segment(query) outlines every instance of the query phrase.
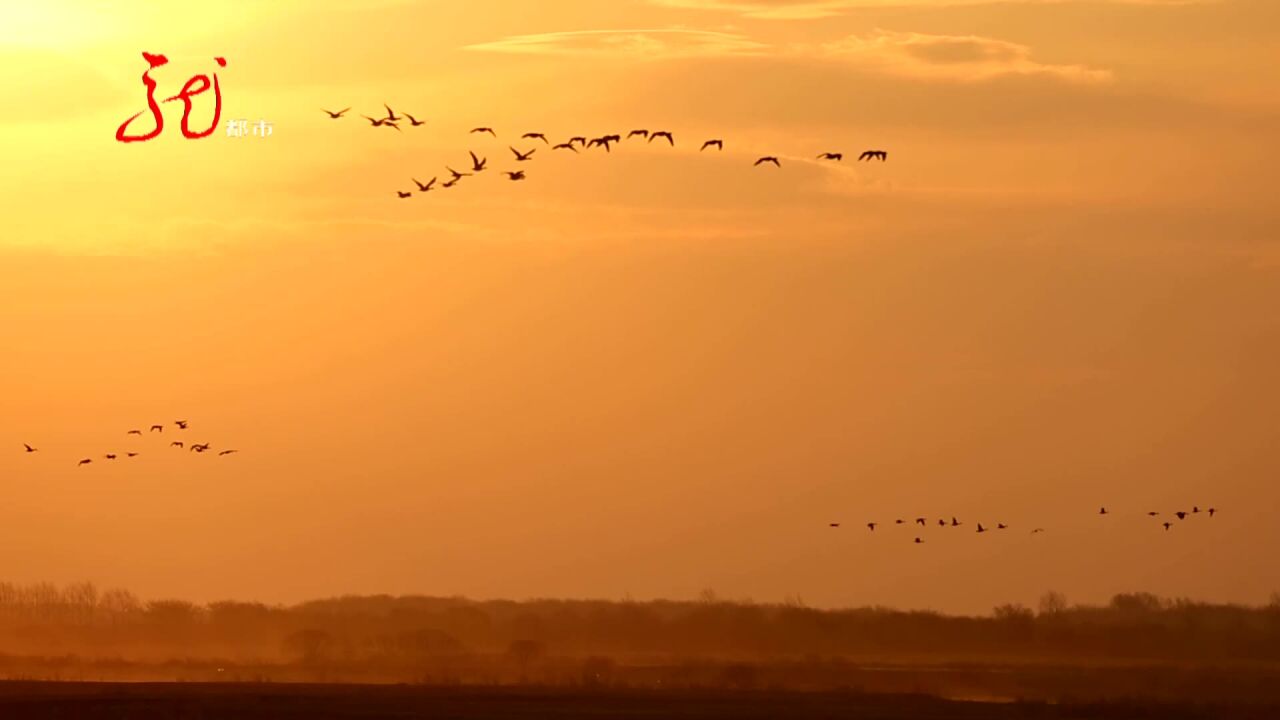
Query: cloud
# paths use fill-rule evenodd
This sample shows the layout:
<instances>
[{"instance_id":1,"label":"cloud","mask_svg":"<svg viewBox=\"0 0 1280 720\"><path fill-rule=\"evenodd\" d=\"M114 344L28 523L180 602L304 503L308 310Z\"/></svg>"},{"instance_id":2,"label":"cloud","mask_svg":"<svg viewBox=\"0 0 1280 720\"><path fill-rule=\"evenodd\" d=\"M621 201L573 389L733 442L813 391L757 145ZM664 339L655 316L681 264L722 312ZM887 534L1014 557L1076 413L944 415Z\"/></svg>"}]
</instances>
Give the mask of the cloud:
<instances>
[{"instance_id":1,"label":"cloud","mask_svg":"<svg viewBox=\"0 0 1280 720\"><path fill-rule=\"evenodd\" d=\"M620 56L644 59L663 59L685 57L745 55L753 54L769 47L741 35L717 32L675 29L655 30L605 30L558 32L508 37L497 41L467 46L467 50L524 54L594 56Z\"/></svg>"},{"instance_id":2,"label":"cloud","mask_svg":"<svg viewBox=\"0 0 1280 720\"><path fill-rule=\"evenodd\" d=\"M670 7L731 12L757 19L795 20L814 19L836 16L853 10L864 9L904 7L955 7L1002 4L1062 4L1086 0L649 0L653 4ZM1089 0L1095 2L1135 5L1162 5L1169 6L1213 3L1219 0Z\"/></svg>"},{"instance_id":3,"label":"cloud","mask_svg":"<svg viewBox=\"0 0 1280 720\"><path fill-rule=\"evenodd\" d=\"M987 80L1004 76L1048 76L1071 82L1090 83L1104 82L1111 79L1110 71L1093 69L1079 65L1043 64L1032 59L1030 47L1011 42L978 36L954 36L878 30L867 36L851 36L840 41L818 46L815 53L820 57L863 65L891 74L922 79L970 82Z\"/></svg>"}]
</instances>

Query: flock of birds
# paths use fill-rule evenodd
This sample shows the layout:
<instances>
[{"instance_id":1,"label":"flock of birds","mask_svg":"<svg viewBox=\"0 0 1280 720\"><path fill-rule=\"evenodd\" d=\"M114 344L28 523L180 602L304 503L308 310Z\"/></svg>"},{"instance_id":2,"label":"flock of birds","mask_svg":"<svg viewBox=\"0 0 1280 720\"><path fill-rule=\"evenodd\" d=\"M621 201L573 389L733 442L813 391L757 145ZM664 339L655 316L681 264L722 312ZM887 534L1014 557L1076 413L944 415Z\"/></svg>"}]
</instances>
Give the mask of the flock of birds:
<instances>
[{"instance_id":1,"label":"flock of birds","mask_svg":"<svg viewBox=\"0 0 1280 720\"><path fill-rule=\"evenodd\" d=\"M169 443L169 447L202 454L211 450L212 446L209 442L197 443L188 443L181 440L176 440ZM122 457L129 459L140 455L139 451L129 450L122 454L118 452L108 452L100 457L106 461L114 461ZM179 431L188 430L189 422L185 420L176 420L171 424ZM147 434L164 432L166 424L154 424L149 427ZM222 449L215 454L220 457L238 453L237 449ZM77 462L78 467L89 465L94 461L94 457L84 457ZM24 450L27 454L38 452L40 449L24 442ZM144 436L142 429L131 429L126 432L126 436Z\"/></svg>"},{"instance_id":2,"label":"flock of birds","mask_svg":"<svg viewBox=\"0 0 1280 720\"><path fill-rule=\"evenodd\" d=\"M522 140L540 141L553 151L562 150L580 153L579 148L586 149L598 147L609 153L614 145L625 142L621 134L609 134L596 137L576 136L555 145L542 132L526 132L520 136ZM403 133L400 123L405 120L413 127L424 125L423 121L406 112L399 115L388 105L384 104L386 115L378 117L362 115L374 128L393 128ZM451 188L464 178L483 172L488 166L488 158L481 158L473 151L469 151L471 165L468 171L459 171L445 165L449 178L438 185L442 188ZM676 145L672 131L660 130L635 129L626 134L626 141L637 137L648 143L664 139L672 148ZM537 150L536 146L523 152L512 146L507 146L514 157L513 162L522 163L530 161ZM866 150L859 155L858 161L887 161L887 152L883 150ZM418 193L424 194L436 188L439 175L424 183L411 177ZM725 142L717 137L702 142L699 152L711 149L723 151ZM782 162L777 156L767 155L754 160L753 167L768 164L781 168ZM501 171L511 181L526 180L526 172L523 168ZM842 162L845 155L839 152L822 152L815 159ZM343 119L352 107L337 111L322 109L331 120ZM470 134L487 134L494 138L499 136L492 127L475 127ZM415 190L396 190L397 197L404 200L412 197Z\"/></svg>"},{"instance_id":3,"label":"flock of birds","mask_svg":"<svg viewBox=\"0 0 1280 720\"><path fill-rule=\"evenodd\" d=\"M1176 517L1178 521L1183 521L1203 512L1198 505L1192 507L1191 511L1181 510L1170 513L1171 517ZM979 521L976 525L976 533L983 534L988 532L1009 530L1009 525L999 521L994 527L985 526ZM961 528L965 523L952 516L949 522L943 518L939 518L936 522L937 526L943 528ZM913 524L923 527L928 527L932 521L925 517L916 517ZM884 523L872 521L865 524L869 531L873 532ZM1218 512L1215 507L1208 507L1203 513L1213 518ZM1162 522L1163 530L1168 531L1174 527L1174 522L1166 520ZM1157 519L1161 517L1161 511L1147 511L1146 516ZM1099 516L1108 516L1113 514L1104 506L1099 509ZM894 520L893 525L908 525L907 519L898 518ZM1031 530L1031 534L1037 534L1045 532L1045 528L1037 527ZM835 529L841 528L841 522L830 522L829 527ZM924 544L924 540L917 535L914 539L914 544Z\"/></svg>"}]
</instances>

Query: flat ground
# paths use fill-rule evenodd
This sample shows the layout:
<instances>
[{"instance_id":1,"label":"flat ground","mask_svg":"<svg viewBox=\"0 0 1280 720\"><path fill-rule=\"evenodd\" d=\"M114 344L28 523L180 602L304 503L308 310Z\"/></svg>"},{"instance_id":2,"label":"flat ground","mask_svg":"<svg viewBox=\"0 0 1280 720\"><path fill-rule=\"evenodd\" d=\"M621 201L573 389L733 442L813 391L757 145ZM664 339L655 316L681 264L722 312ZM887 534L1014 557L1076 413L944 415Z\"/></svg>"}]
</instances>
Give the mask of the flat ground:
<instances>
[{"instance_id":1,"label":"flat ground","mask_svg":"<svg viewBox=\"0 0 1280 720\"><path fill-rule=\"evenodd\" d=\"M919 696L781 692L578 690L522 688L443 688L401 685L336 685L200 683L90 683L0 682L0 719L17 720L32 718L150 720L197 720L220 718L287 720L402 718L458 719L545 718L576 720L603 718L690 719L728 718L805 720L823 718L857 718L863 720L1001 720L1081 718L1177 720L1187 718L1273 719L1280 716L1280 709L1253 706L1144 704L1066 705L962 702Z\"/></svg>"}]
</instances>

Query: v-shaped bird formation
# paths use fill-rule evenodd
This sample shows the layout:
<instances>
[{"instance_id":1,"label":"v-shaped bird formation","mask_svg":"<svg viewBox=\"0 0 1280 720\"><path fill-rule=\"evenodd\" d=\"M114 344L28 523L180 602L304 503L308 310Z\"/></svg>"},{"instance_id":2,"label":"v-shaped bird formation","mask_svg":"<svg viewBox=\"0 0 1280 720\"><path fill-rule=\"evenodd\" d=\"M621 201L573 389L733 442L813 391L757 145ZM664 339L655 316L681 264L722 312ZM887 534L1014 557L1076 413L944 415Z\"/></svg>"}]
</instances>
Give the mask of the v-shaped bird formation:
<instances>
[{"instance_id":1,"label":"v-shaped bird formation","mask_svg":"<svg viewBox=\"0 0 1280 720\"><path fill-rule=\"evenodd\" d=\"M1215 507L1208 507L1202 510L1200 506L1194 505L1190 511L1180 510L1171 513L1179 522L1200 515L1212 518L1219 512ZM990 527L990 523L975 522L973 533L979 535L1012 529L1006 522L996 522L994 528ZM934 525L927 516L917 516L911 523L903 518L895 518L891 525L908 527L915 525L926 529ZM937 518L936 526L948 531L966 527L966 523L954 516ZM874 520L864 523L867 530L872 533L887 522ZM1165 521L1156 525L1167 532L1177 526L1175 522ZM1099 509L1097 516L1104 518L1109 518L1115 515L1104 506ZM1161 515L1161 511L1148 511L1143 514L1149 518L1158 519ZM1046 532L1044 527L1036 527L1030 530L1031 536ZM827 528L838 529L842 527L842 522L827 522ZM922 537L914 536L914 544L923 544Z\"/></svg>"},{"instance_id":2,"label":"v-shaped bird formation","mask_svg":"<svg viewBox=\"0 0 1280 720\"><path fill-rule=\"evenodd\" d=\"M586 149L597 148L612 154L614 146L624 143L622 134L606 134L594 137L574 136L562 142L553 143L544 132L531 131L520 134L519 140L539 141L554 151L569 151L576 155ZM426 124L406 112L399 115L388 105L384 103L385 115L361 115L372 128L392 128L403 133L400 123L407 120L412 128ZM625 140L640 139L647 145L664 141L670 149L677 146L675 134L672 130L651 130L642 128L629 131ZM441 189L451 188L465 177L471 177L484 171L487 166L487 158L478 158L474 150L469 150L472 163L471 173L460 173L445 165L445 170L451 174L451 180L440 184ZM395 189L395 196L400 199L409 199L415 194L428 194L435 186L435 177L425 184L414 177L412 181L416 189ZM887 161L887 150L872 149L863 151L858 157L858 161ZM532 160L536 147L523 151L508 144L508 148L514 156L513 162L524 163ZM702 141L698 153L711 149L721 152L725 151L725 141L719 137ZM753 168L768 164L782 169L781 155L765 155L754 159ZM499 133L491 126L476 126L469 131L469 135L477 136L486 135L496 140ZM843 152L825 151L816 156L817 161L843 162ZM500 170L501 174L512 180L524 180L527 172L523 168L518 170ZM339 111L321 110L332 120L343 119L351 107Z\"/></svg>"},{"instance_id":3,"label":"v-shaped bird formation","mask_svg":"<svg viewBox=\"0 0 1280 720\"><path fill-rule=\"evenodd\" d=\"M92 466L96 460L107 462L117 461L122 457L126 460L138 457L142 454L142 448L137 447L137 443L146 441L137 439L129 441L134 449L128 449L122 453L118 451L105 452L100 455L72 455L77 458L76 467ZM189 422L185 420L176 420L169 423L159 423L150 425L146 434L139 428L128 429L124 434L128 438L135 437L139 438L158 433L163 438L166 428L171 428L170 433L181 433L189 429ZM171 449L185 450L189 453L201 454L213 450L213 445L208 442L198 442L192 443L181 440L171 440L167 446ZM40 448L23 442L23 450L25 454L40 452ZM238 449L226 448L217 452L217 456L225 456L237 453Z\"/></svg>"}]
</instances>

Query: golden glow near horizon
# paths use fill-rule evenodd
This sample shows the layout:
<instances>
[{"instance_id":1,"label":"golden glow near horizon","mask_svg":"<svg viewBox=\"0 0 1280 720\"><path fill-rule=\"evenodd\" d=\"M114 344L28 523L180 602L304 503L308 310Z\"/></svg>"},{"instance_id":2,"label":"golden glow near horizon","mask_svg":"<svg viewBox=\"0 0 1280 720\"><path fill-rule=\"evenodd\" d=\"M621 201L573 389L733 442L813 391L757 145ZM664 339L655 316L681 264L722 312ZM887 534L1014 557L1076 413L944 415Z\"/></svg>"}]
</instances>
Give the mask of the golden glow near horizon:
<instances>
[{"instance_id":1,"label":"golden glow near horizon","mask_svg":"<svg viewBox=\"0 0 1280 720\"><path fill-rule=\"evenodd\" d=\"M726 597L977 610L1057 589L1082 602L1129 589L1251 603L1280 587L1267 560L1280 541L1275 523L1280 347L1280 267L1276 205L1280 6L1267 2L951 2L916 0L710 0L222 3L199 9L129 1L104 14L93 3L66 1L0 7L0 191L6 199L0 243L0 434L7 579L126 585L145 595L282 600L349 592L414 592L484 596L690 597L710 586ZM271 122L271 137L183 139L178 102L165 104L165 132L149 143L115 143L118 124L146 107L142 51L166 54L156 97L175 95L193 74L218 72L226 121ZM937 538L922 548L862 524L920 515L1011 523L1007 536ZM191 439L242 451L225 459L171 451L158 437L126 438L127 428L189 416ZM637 128L673 130L676 147L634 140L576 155L518 136L543 131L555 142ZM468 150L490 158L487 173L406 201L394 193L470 165ZM1216 504L1218 517L1164 534L1144 513ZM384 102L427 121L422 127L370 128ZM519 184L497 174L517 166L507 146L538 149ZM138 458L77 468L77 458L124 450L139 443ZM213 92L196 97L193 124L207 125ZM887 149L888 163L856 163L858 153ZM781 157L782 168L751 166L760 155ZM707 138L724 138L724 151L698 151ZM468 133L481 124L498 129L498 139ZM319 110L355 108L336 122Z\"/></svg>"}]
</instances>

